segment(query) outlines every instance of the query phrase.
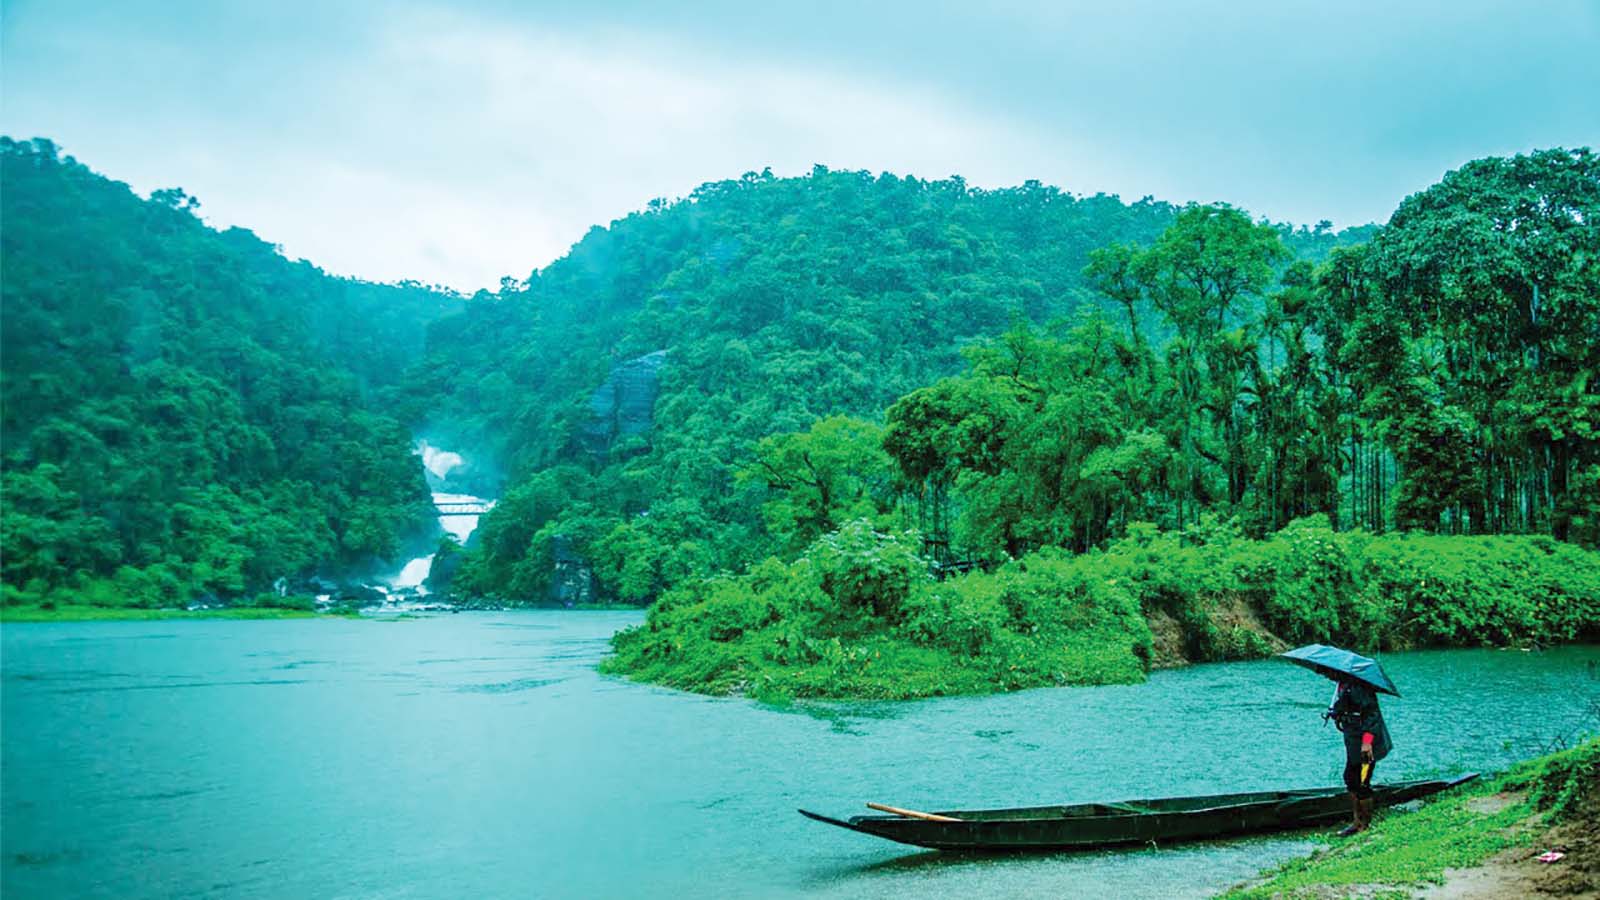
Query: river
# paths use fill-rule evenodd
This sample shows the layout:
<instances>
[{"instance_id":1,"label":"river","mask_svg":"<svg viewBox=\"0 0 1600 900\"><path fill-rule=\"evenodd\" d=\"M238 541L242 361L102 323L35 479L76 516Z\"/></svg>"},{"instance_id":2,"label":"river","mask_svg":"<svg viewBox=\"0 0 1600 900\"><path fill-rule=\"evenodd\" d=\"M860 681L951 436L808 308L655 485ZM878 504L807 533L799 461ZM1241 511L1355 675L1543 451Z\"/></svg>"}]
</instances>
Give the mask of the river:
<instances>
[{"instance_id":1,"label":"river","mask_svg":"<svg viewBox=\"0 0 1600 900\"><path fill-rule=\"evenodd\" d=\"M602 677L593 670L613 631L641 620L638 613L550 611L350 620L120 622L11 624L0 630L4 662L0 888L6 897L486 898L503 897L903 897L908 895L1202 897L1309 846L1295 835L1135 851L976 860L944 858L806 821L794 808L854 815L866 799L927 808L1055 802L1337 784L1340 761L1337 735L1318 722L1328 683L1282 662L1209 665L1157 673L1139 686L1063 689L896 704L829 704L774 708L739 699L713 699ZM1599 688L1600 647L1572 647L1547 652L1459 651L1392 654L1384 662L1406 697L1384 701L1397 745L1379 780L1502 767L1583 718L1582 703Z\"/></svg>"}]
</instances>

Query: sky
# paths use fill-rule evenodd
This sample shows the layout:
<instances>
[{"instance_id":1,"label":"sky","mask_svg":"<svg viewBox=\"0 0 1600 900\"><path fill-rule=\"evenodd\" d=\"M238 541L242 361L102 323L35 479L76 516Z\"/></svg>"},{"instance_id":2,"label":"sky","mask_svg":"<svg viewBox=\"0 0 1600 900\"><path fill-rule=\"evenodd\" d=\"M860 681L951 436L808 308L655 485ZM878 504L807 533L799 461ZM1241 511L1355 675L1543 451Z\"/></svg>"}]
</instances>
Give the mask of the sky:
<instances>
[{"instance_id":1,"label":"sky","mask_svg":"<svg viewBox=\"0 0 1600 900\"><path fill-rule=\"evenodd\" d=\"M1034 179L1077 193L1233 204L1278 222L1383 223L1401 200L1469 159L1551 146L1600 146L1600 0L1397 2L1276 0L923 3L396 2L168 0L7 0L0 9L0 131L14 138L47 137L89 166L140 191L179 186L202 201L201 216L217 227L240 225L331 272L382 281L412 279L470 292L548 265L591 228L702 184L769 167L779 175L805 174L814 164L932 178L959 175L975 186L1000 187Z\"/></svg>"}]
</instances>

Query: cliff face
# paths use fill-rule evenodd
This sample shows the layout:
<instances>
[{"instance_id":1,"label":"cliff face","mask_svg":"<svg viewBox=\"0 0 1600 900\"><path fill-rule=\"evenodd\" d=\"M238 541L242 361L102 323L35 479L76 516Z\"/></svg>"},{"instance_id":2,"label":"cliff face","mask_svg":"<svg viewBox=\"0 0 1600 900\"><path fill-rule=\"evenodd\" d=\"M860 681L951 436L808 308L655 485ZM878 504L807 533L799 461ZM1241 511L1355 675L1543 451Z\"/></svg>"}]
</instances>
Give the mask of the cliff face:
<instances>
[{"instance_id":1,"label":"cliff face","mask_svg":"<svg viewBox=\"0 0 1600 900\"><path fill-rule=\"evenodd\" d=\"M651 427L655 402L660 390L660 373L667 360L667 350L659 350L618 364L589 399L590 417L583 431L584 446L592 453L604 454L618 439L643 434Z\"/></svg>"},{"instance_id":2,"label":"cliff face","mask_svg":"<svg viewBox=\"0 0 1600 900\"><path fill-rule=\"evenodd\" d=\"M552 545L552 564L555 573L551 583L547 602L553 605L569 607L594 603L598 598L592 564L574 549L570 540L564 536L557 536Z\"/></svg>"}]
</instances>

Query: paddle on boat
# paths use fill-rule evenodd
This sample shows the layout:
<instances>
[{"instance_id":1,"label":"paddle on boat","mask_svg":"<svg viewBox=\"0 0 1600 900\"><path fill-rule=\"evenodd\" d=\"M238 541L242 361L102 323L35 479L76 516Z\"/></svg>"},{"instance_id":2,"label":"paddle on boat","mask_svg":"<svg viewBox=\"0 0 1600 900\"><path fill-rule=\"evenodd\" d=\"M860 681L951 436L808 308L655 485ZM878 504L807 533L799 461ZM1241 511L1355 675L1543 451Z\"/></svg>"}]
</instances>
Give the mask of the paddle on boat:
<instances>
[{"instance_id":1,"label":"paddle on boat","mask_svg":"<svg viewBox=\"0 0 1600 900\"><path fill-rule=\"evenodd\" d=\"M800 809L801 814L817 821L898 842L932 849L985 852L1084 849L1120 845L1177 842L1310 827L1336 822L1349 816L1349 795L1343 786L1326 788L1003 809L941 811L928 813L877 804L867 805L890 814L856 816L843 820ZM1426 797L1477 778L1474 772L1449 780L1416 780L1373 787L1375 807L1387 807Z\"/></svg>"}]
</instances>

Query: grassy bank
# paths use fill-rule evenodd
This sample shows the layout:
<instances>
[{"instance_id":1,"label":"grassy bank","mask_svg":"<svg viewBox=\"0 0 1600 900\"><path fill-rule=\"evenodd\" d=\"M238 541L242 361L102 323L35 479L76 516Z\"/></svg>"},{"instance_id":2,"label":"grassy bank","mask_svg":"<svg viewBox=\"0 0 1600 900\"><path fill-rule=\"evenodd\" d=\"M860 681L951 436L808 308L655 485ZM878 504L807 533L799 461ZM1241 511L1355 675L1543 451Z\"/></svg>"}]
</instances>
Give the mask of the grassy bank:
<instances>
[{"instance_id":1,"label":"grassy bank","mask_svg":"<svg viewBox=\"0 0 1600 900\"><path fill-rule=\"evenodd\" d=\"M1600 890L1600 862L1592 857L1600 848L1600 737L1596 738L1575 748L1523 763L1503 776L1445 795L1416 811L1381 814L1372 830L1349 840L1330 839L1330 846L1308 858L1291 861L1268 873L1261 882L1237 888L1224 895L1228 900L1251 900L1352 897L1409 897L1420 888L1453 880L1483 888L1483 895L1523 896L1544 892L1575 895ZM1569 847L1569 860L1546 867L1528 857L1557 845ZM1584 853L1575 848L1577 841L1587 841Z\"/></svg>"},{"instance_id":2,"label":"grassy bank","mask_svg":"<svg viewBox=\"0 0 1600 900\"><path fill-rule=\"evenodd\" d=\"M0 607L0 622L77 622L82 621L208 619L288 619L317 617L318 613L303 610L261 607L235 607L189 611L184 609L160 608L107 607L80 605L64 605L55 607L21 606Z\"/></svg>"},{"instance_id":3,"label":"grassy bank","mask_svg":"<svg viewBox=\"0 0 1600 900\"><path fill-rule=\"evenodd\" d=\"M1258 542L1219 527L1164 534L1136 527L1129 538L1085 556L1043 550L997 569L936 582L928 578L913 535L874 532L865 522L852 523L819 540L793 562L770 559L745 573L680 586L658 599L645 624L617 635L605 672L710 694L744 693L756 696L882 699L1003 691L1037 686L1136 682L1154 665L1261 657L1291 645L1321 640L1373 652L1426 647L1533 645L1600 639L1600 554L1541 537L1453 537L1332 531L1322 522L1307 519Z\"/></svg>"}]
</instances>

